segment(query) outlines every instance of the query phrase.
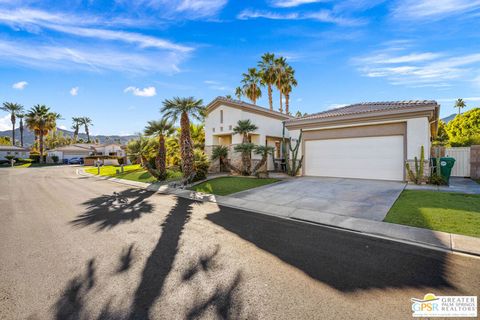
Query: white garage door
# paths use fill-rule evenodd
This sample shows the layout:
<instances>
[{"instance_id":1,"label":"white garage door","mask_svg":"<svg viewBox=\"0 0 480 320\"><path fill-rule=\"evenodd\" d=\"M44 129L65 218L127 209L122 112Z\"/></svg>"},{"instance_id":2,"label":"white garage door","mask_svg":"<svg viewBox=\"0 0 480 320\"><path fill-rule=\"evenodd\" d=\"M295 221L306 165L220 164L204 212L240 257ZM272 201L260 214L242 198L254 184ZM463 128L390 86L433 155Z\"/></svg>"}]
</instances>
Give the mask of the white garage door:
<instances>
[{"instance_id":1,"label":"white garage door","mask_svg":"<svg viewBox=\"0 0 480 320\"><path fill-rule=\"evenodd\" d=\"M349 178L377 179L388 180L404 180L403 172L404 168L404 147L403 136L384 136L380 137L373 137L319 140L305 141L305 175L310 176L340 177Z\"/></svg>"}]
</instances>

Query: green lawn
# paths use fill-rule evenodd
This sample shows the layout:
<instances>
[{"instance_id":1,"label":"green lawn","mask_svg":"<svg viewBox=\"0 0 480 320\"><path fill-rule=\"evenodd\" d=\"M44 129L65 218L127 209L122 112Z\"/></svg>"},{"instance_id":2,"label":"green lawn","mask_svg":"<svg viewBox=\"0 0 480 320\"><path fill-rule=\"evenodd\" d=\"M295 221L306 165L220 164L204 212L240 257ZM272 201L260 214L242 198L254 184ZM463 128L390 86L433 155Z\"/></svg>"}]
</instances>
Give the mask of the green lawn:
<instances>
[{"instance_id":1,"label":"green lawn","mask_svg":"<svg viewBox=\"0 0 480 320\"><path fill-rule=\"evenodd\" d=\"M388 213L384 221L387 222L400 224L465 235L477 237L480 237L480 195L475 195L455 193L449 193L430 191L424 191L404 190L400 196Z\"/></svg>"},{"instance_id":2,"label":"green lawn","mask_svg":"<svg viewBox=\"0 0 480 320\"><path fill-rule=\"evenodd\" d=\"M100 168L100 175L105 176L109 176L121 179L150 183L158 181L139 165L125 165L124 168L124 173L117 174L115 170L120 170L120 166L104 166ZM182 173L177 171L167 170L167 181L179 180L182 176ZM93 174L97 174L97 167L86 167L85 172Z\"/></svg>"},{"instance_id":3,"label":"green lawn","mask_svg":"<svg viewBox=\"0 0 480 320\"><path fill-rule=\"evenodd\" d=\"M199 184L192 187L193 190L200 192L208 193L218 195L227 195L238 192L280 181L279 179L268 178L262 179L243 177L219 177Z\"/></svg>"}]
</instances>

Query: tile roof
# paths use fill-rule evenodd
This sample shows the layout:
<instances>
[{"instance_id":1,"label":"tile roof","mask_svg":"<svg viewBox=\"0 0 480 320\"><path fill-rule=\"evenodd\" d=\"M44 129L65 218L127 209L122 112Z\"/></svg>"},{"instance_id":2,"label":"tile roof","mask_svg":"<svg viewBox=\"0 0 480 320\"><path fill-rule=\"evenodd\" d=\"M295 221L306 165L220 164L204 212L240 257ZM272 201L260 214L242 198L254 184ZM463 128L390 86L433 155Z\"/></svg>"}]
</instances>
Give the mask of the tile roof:
<instances>
[{"instance_id":1,"label":"tile roof","mask_svg":"<svg viewBox=\"0 0 480 320\"><path fill-rule=\"evenodd\" d=\"M219 102L225 102L237 105L246 109L251 108L255 110L256 110L269 113L276 116L280 116L285 118L286 119L293 119L294 117L290 115L276 111L268 109L269 108L262 107L255 104L248 103L240 100L230 99L222 96L218 96L206 106L207 109L211 107L214 103Z\"/></svg>"},{"instance_id":2,"label":"tile roof","mask_svg":"<svg viewBox=\"0 0 480 320\"><path fill-rule=\"evenodd\" d=\"M399 101L377 102L367 102L354 104L338 108L328 110L298 118L293 119L288 121L306 120L315 119L321 119L326 118L360 114L382 111L392 111L411 108L412 109L422 107L437 107L438 105L436 101L432 100L412 100L408 101Z\"/></svg>"}]
</instances>

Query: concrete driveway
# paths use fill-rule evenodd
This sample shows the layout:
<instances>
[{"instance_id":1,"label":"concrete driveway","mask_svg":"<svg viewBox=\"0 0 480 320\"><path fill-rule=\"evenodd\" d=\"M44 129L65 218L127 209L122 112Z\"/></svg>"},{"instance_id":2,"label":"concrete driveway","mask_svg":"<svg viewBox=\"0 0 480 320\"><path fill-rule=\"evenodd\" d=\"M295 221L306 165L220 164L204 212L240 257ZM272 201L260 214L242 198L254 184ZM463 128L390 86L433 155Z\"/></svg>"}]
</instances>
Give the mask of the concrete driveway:
<instances>
[{"instance_id":1,"label":"concrete driveway","mask_svg":"<svg viewBox=\"0 0 480 320\"><path fill-rule=\"evenodd\" d=\"M373 220L382 221L404 188L406 183L387 181L334 178L301 177L239 193L231 195L231 197L252 202L248 205L277 206L283 207L275 214L282 215L289 215L296 210L306 209L319 212Z\"/></svg>"}]
</instances>

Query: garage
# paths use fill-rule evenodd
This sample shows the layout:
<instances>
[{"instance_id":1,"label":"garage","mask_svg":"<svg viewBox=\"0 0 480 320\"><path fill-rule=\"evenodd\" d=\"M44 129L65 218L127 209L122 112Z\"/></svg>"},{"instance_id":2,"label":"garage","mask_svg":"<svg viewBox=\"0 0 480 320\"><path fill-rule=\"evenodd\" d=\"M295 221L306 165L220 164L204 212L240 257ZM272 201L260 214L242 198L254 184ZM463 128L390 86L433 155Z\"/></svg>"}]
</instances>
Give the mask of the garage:
<instances>
[{"instance_id":1,"label":"garage","mask_svg":"<svg viewBox=\"0 0 480 320\"><path fill-rule=\"evenodd\" d=\"M430 155L431 139L435 137L437 130L439 105L434 101L427 100L413 101L374 102L354 104L284 121L292 142L301 144L300 152L302 161L302 166L300 174L306 176L350 178L399 181L405 181L409 178L405 168L407 162L413 168L415 164L415 158L419 158L423 146L426 160ZM424 173L429 173L428 161L426 161Z\"/></svg>"},{"instance_id":2,"label":"garage","mask_svg":"<svg viewBox=\"0 0 480 320\"><path fill-rule=\"evenodd\" d=\"M404 180L404 139L402 135L388 136L318 140L305 141L305 176L311 176L335 177L390 180L396 180L400 181Z\"/></svg>"}]
</instances>

